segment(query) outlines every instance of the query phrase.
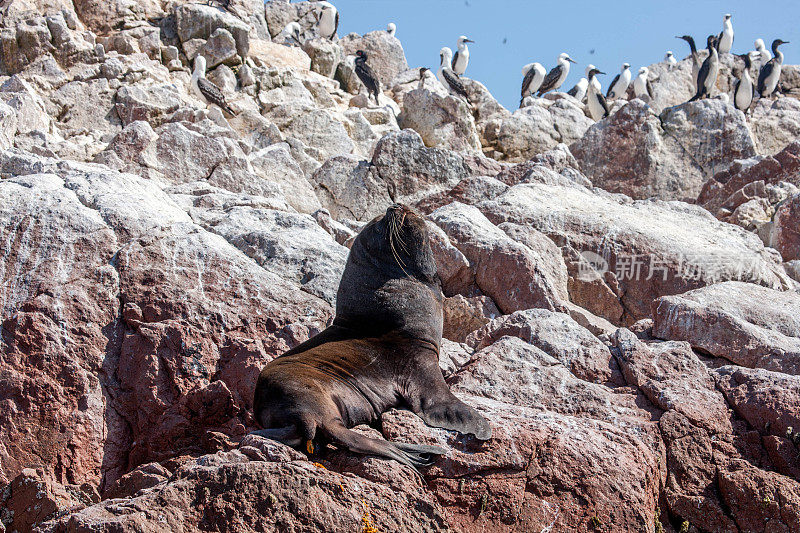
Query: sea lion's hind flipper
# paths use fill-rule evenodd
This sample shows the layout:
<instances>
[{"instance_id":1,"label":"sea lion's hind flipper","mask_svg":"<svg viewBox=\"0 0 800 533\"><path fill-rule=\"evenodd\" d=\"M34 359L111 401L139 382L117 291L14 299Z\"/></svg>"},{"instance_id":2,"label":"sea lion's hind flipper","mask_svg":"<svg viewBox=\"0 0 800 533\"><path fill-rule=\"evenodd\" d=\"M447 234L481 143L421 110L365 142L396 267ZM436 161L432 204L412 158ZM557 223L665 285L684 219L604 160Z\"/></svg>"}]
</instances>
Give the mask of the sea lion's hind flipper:
<instances>
[{"instance_id":1,"label":"sea lion's hind flipper","mask_svg":"<svg viewBox=\"0 0 800 533\"><path fill-rule=\"evenodd\" d=\"M271 428L253 431L252 430L251 434L263 437L280 442L291 447L296 447L302 444L303 440L297 430L296 426L293 425L281 428Z\"/></svg>"},{"instance_id":2,"label":"sea lion's hind flipper","mask_svg":"<svg viewBox=\"0 0 800 533\"><path fill-rule=\"evenodd\" d=\"M428 466L434 461L432 455L437 454L440 449L443 454L445 452L440 448L429 446L417 446L405 444L398 445L388 441L371 438L346 428L342 422L337 420L324 423L320 429L329 436L333 443L347 447L351 452L367 455L374 455L396 460L401 463L416 468ZM405 446L405 450L400 448Z\"/></svg>"},{"instance_id":3,"label":"sea lion's hind flipper","mask_svg":"<svg viewBox=\"0 0 800 533\"><path fill-rule=\"evenodd\" d=\"M431 466L435 461L437 456L446 454L447 450L439 446L419 445L397 442L392 442L392 444L403 452L414 457L420 462L427 463L423 466Z\"/></svg>"},{"instance_id":4,"label":"sea lion's hind flipper","mask_svg":"<svg viewBox=\"0 0 800 533\"><path fill-rule=\"evenodd\" d=\"M425 421L429 426L458 431L463 434L471 434L480 440L485 441L491 438L492 430L487 420L477 411L451 394L451 398L420 402L420 408L413 411Z\"/></svg>"}]
</instances>

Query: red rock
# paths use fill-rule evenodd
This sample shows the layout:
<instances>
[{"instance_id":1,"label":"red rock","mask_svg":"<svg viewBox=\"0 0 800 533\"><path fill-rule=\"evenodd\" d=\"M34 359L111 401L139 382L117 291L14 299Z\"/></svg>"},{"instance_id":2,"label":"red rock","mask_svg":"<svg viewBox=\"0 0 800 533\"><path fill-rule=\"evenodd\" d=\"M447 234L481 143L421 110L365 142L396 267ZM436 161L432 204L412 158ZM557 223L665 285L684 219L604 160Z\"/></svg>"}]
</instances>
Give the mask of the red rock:
<instances>
[{"instance_id":1,"label":"red rock","mask_svg":"<svg viewBox=\"0 0 800 533\"><path fill-rule=\"evenodd\" d=\"M485 296L477 296L470 299L458 294L450 298L446 298L444 304L444 328L443 337L456 342L463 342L468 335L501 314L492 300Z\"/></svg>"},{"instance_id":2,"label":"red rock","mask_svg":"<svg viewBox=\"0 0 800 533\"><path fill-rule=\"evenodd\" d=\"M800 260L800 194L797 194L780 205L775 214L773 233L771 237L771 245L780 251L784 261Z\"/></svg>"}]
</instances>

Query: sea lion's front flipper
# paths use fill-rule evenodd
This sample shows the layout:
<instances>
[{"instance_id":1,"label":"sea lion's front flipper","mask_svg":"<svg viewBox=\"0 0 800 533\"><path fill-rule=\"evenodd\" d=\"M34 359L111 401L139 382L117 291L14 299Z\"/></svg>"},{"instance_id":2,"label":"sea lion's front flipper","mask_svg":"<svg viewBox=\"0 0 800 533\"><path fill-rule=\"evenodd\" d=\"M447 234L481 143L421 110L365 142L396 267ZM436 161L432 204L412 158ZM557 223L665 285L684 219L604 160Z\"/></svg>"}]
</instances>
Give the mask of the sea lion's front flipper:
<instances>
[{"instance_id":1,"label":"sea lion's front flipper","mask_svg":"<svg viewBox=\"0 0 800 533\"><path fill-rule=\"evenodd\" d=\"M301 444L303 440L298 432L296 427L293 425L282 428L271 428L252 431L251 434L277 441L289 446L295 447Z\"/></svg>"},{"instance_id":2,"label":"sea lion's front flipper","mask_svg":"<svg viewBox=\"0 0 800 533\"><path fill-rule=\"evenodd\" d=\"M368 437L346 428L340 420L334 420L324 424L320 429L328 435L335 444L343 445L353 452L366 455L375 455L396 460L401 463L416 468L429 466L435 461L435 456L444 454L445 450L435 446L426 446L401 443L394 443L387 441Z\"/></svg>"}]
</instances>

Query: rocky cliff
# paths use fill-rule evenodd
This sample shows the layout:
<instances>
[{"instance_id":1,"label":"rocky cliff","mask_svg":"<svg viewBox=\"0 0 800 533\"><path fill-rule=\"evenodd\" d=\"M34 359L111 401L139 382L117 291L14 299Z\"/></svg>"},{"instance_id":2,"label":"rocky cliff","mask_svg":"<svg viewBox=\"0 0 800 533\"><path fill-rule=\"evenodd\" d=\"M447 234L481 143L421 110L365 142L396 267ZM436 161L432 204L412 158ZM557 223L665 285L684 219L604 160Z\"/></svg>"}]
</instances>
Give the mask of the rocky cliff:
<instances>
[{"instance_id":1,"label":"rocky cliff","mask_svg":"<svg viewBox=\"0 0 800 533\"><path fill-rule=\"evenodd\" d=\"M0 531L681 531L800 532L800 144L800 73L787 65L780 98L758 101L747 116L719 98L689 103L691 62L651 67L654 99L615 101L611 116L595 124L582 103L561 92L528 101L520 110L505 110L479 81L464 79L469 104L407 64L400 41L382 31L327 40L315 37L314 2L231 0L227 7L159 0L15 0L4 15L0 32L0 489ZM439 361L452 390L490 420L495 436L485 443L428 426L406 410L386 413L379 428L357 428L378 437L446 447L447 453L419 477L408 466L328 448L312 456L253 434L252 396L257 374L268 361L327 327L334 314L336 291L352 238L364 223L394 202L405 202L427 216L445 296L445 337ZM193 60L201 54L208 62L207 77L224 91L234 115L200 101L189 88ZM352 55L365 49L383 88L379 106L369 100L353 70ZM733 63L725 57L717 89L728 92ZM299 22L301 47L281 32L289 22Z\"/></svg>"}]
</instances>

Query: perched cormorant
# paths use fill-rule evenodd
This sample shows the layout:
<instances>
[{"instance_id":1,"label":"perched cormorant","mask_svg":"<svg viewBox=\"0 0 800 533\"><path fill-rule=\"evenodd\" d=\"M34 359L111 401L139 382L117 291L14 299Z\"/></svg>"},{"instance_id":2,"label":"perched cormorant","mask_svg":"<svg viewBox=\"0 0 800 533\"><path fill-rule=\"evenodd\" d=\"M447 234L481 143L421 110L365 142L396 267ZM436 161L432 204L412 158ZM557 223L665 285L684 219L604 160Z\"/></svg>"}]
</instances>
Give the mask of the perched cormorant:
<instances>
[{"instance_id":1,"label":"perched cormorant","mask_svg":"<svg viewBox=\"0 0 800 533\"><path fill-rule=\"evenodd\" d=\"M612 99L624 97L630 84L632 76L629 63L624 63L620 73L612 80L605 98Z\"/></svg>"},{"instance_id":2,"label":"perched cormorant","mask_svg":"<svg viewBox=\"0 0 800 533\"><path fill-rule=\"evenodd\" d=\"M464 74L469 62L469 50L466 43L472 43L475 42L462 35L458 38L457 45L457 50L452 60L451 67L454 73L460 76Z\"/></svg>"},{"instance_id":3,"label":"perched cormorant","mask_svg":"<svg viewBox=\"0 0 800 533\"><path fill-rule=\"evenodd\" d=\"M520 106L521 108L524 98L533 94L539 89L546 75L546 70L540 63L534 62L523 67L523 72L524 76L522 84Z\"/></svg>"},{"instance_id":4,"label":"perched cormorant","mask_svg":"<svg viewBox=\"0 0 800 533\"><path fill-rule=\"evenodd\" d=\"M761 97L769 97L776 91L780 78L784 56L782 52L777 49L781 44L790 44L780 39L775 39L771 46L774 57L770 60L760 69L757 88L758 92Z\"/></svg>"},{"instance_id":5,"label":"perched cormorant","mask_svg":"<svg viewBox=\"0 0 800 533\"><path fill-rule=\"evenodd\" d=\"M375 99L376 105L379 105L379 101L378 97L380 92L380 83L370 66L367 63L367 54L362 50L358 50L356 53L355 66L355 72L367 89L368 95L373 95Z\"/></svg>"},{"instance_id":6,"label":"perched cormorant","mask_svg":"<svg viewBox=\"0 0 800 533\"><path fill-rule=\"evenodd\" d=\"M561 86L568 75L570 67L568 63L575 63L567 53L560 53L558 60L558 65L552 69L550 71L546 76L536 95L541 96L545 93L551 90L556 90Z\"/></svg>"},{"instance_id":7,"label":"perched cormorant","mask_svg":"<svg viewBox=\"0 0 800 533\"><path fill-rule=\"evenodd\" d=\"M206 58L199 54L195 59L195 67L191 79L191 86L196 95L207 104L212 104L217 106L232 115L236 114L227 103L224 95L220 88L205 78L206 64Z\"/></svg>"},{"instance_id":8,"label":"perched cormorant","mask_svg":"<svg viewBox=\"0 0 800 533\"><path fill-rule=\"evenodd\" d=\"M703 98L707 98L711 96L712 90L715 86L719 70L719 55L716 48L717 38L714 34L707 37L708 56L703 63L698 74L697 83L697 91L694 97L689 100L694 101Z\"/></svg>"},{"instance_id":9,"label":"perched cormorant","mask_svg":"<svg viewBox=\"0 0 800 533\"><path fill-rule=\"evenodd\" d=\"M750 54L744 54L737 56L744 60L744 67L740 78L735 81L734 86L734 106L738 109L746 113L752 102L755 92L755 88L750 73L751 65L752 67Z\"/></svg>"}]
</instances>

